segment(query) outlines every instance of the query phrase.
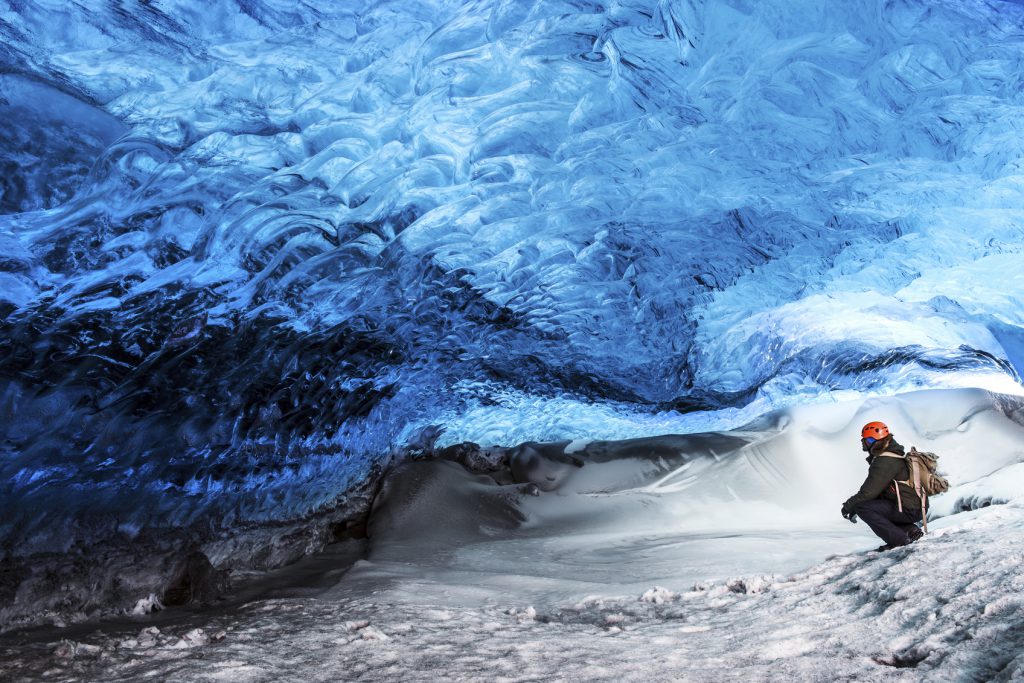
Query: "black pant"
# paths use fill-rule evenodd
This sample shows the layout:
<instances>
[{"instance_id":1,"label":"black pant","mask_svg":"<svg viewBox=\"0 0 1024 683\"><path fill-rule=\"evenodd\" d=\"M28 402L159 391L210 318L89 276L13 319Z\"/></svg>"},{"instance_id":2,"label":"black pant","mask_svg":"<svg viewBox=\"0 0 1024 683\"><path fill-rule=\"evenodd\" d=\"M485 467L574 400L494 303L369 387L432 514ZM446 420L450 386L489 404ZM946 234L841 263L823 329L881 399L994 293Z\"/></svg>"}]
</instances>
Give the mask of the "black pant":
<instances>
[{"instance_id":1,"label":"black pant","mask_svg":"<svg viewBox=\"0 0 1024 683\"><path fill-rule=\"evenodd\" d=\"M854 508L854 512L870 527L873 532L887 544L895 547L905 545L910 542L910 533L917 530L915 522L921 519L921 510L910 510L905 507L903 512L899 511L897 503L881 498L859 502Z\"/></svg>"}]
</instances>

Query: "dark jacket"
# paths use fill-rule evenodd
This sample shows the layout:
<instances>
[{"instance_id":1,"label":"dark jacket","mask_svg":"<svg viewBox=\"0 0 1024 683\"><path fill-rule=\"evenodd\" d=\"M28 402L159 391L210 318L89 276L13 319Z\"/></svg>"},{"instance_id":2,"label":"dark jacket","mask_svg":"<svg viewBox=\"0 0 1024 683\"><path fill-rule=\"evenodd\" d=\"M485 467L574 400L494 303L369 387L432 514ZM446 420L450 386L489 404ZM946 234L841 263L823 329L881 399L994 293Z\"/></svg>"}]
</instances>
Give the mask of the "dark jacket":
<instances>
[{"instance_id":1,"label":"dark jacket","mask_svg":"<svg viewBox=\"0 0 1024 683\"><path fill-rule=\"evenodd\" d=\"M911 477L907 460L880 455L884 452L904 455L905 449L890 436L874 444L867 459L869 470L866 478L858 491L845 502L844 509L853 510L858 503L865 501L881 498L897 502L894 481L906 481ZM905 484L899 484L901 497L904 510L917 511L921 509L921 501L912 487Z\"/></svg>"}]
</instances>

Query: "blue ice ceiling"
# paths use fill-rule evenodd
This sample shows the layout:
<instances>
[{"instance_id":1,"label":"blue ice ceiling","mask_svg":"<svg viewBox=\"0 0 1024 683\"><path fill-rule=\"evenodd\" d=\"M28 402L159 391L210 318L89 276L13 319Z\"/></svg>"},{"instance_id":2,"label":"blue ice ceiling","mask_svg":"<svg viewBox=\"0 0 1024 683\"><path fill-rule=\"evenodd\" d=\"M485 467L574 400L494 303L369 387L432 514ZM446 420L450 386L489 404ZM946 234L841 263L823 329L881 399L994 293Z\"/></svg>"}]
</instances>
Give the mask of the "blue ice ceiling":
<instances>
[{"instance_id":1,"label":"blue ice ceiling","mask_svg":"<svg viewBox=\"0 0 1024 683\"><path fill-rule=\"evenodd\" d=\"M41 548L71 542L76 523L115 529L192 523L213 513L218 523L304 513L335 498L420 425L447 424L446 439L496 442L616 435L661 428L663 416L818 400L826 396L1019 378L1024 320L1024 10L1017 4L968 0L895 1L375 2L180 1L144 3L0 3L0 408L5 514L0 536Z\"/></svg>"}]
</instances>

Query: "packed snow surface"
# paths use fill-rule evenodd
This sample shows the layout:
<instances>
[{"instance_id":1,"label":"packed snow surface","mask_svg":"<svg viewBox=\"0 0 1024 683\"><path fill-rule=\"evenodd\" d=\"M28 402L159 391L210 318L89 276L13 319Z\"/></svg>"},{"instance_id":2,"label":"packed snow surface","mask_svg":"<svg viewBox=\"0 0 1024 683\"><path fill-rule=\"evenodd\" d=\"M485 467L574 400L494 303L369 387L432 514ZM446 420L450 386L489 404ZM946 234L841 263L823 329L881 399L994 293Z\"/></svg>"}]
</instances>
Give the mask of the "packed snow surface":
<instances>
[{"instance_id":1,"label":"packed snow surface","mask_svg":"<svg viewBox=\"0 0 1024 683\"><path fill-rule=\"evenodd\" d=\"M533 495L521 484L502 485L447 461L409 462L391 475L376 504L367 549L354 564L329 554L318 578L299 570L271 577L276 586L255 600L202 612L167 611L91 627L73 627L6 636L0 643L0 673L15 680L362 681L690 680L695 681L1018 681L1024 678L1024 574L1019 570L1024 558L1024 401L976 390L937 391L787 411L743 430L635 442L593 443L575 451L585 465L562 472L551 491ZM953 488L935 500L929 535L911 546L879 554L870 531L839 518L839 506L859 485L867 469L858 447L859 426L871 418L885 418L903 443L936 452Z\"/></svg>"}]
</instances>

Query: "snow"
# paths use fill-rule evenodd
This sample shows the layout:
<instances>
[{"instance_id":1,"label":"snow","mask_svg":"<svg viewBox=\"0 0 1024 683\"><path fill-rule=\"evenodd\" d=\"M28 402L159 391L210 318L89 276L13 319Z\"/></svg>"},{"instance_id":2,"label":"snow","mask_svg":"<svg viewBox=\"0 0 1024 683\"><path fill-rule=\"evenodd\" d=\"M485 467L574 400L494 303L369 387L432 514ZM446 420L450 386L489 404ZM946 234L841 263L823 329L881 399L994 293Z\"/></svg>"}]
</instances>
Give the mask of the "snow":
<instances>
[{"instance_id":1,"label":"snow","mask_svg":"<svg viewBox=\"0 0 1024 683\"><path fill-rule=\"evenodd\" d=\"M179 680L247 680L366 681L505 680L879 681L1018 680L1024 679L1023 575L1024 489L1020 485L1021 401L976 390L949 390L790 410L733 433L733 449L723 449L723 435L689 435L689 469L698 480L691 487L654 486L673 465L661 457L644 457L630 441L616 458L613 444L592 443L574 453L588 461L549 492L533 497L442 460L411 463L395 472L375 506L368 552L346 572L316 589L287 590L287 573L277 577L285 593L203 612L171 610L125 622L0 638L0 675L23 681L132 681L171 676ZM885 417L903 442L938 454L955 487L937 498L929 535L910 546L880 553L869 530L839 518L838 504L859 485L866 469L856 438L865 419ZM957 505L966 496L992 499L985 508ZM139 627L145 619L159 619L160 626ZM800 470L820 479L809 487Z\"/></svg>"},{"instance_id":2,"label":"snow","mask_svg":"<svg viewBox=\"0 0 1024 683\"><path fill-rule=\"evenodd\" d=\"M139 599L130 612L134 615L139 616L163 609L164 607L160 600L156 595L151 593L148 597Z\"/></svg>"},{"instance_id":3,"label":"snow","mask_svg":"<svg viewBox=\"0 0 1024 683\"><path fill-rule=\"evenodd\" d=\"M665 588L660 586L656 586L644 593L639 599L644 602L649 602L657 604L662 604L677 598L679 595Z\"/></svg>"},{"instance_id":4,"label":"snow","mask_svg":"<svg viewBox=\"0 0 1024 683\"><path fill-rule=\"evenodd\" d=\"M184 680L219 680L237 667L242 680L271 680L282 676L312 681L459 680L669 680L944 681L959 679L1010 681L1024 677L1024 638L1018 629L1024 593L1019 539L1024 530L1024 506L1019 502L987 509L912 546L882 554L871 552L836 555L797 573L771 581L758 577L738 577L696 587L678 586L678 594L660 603L625 596L583 606L553 603L525 619L520 611L485 605L447 609L449 618L439 618L414 604L393 603L367 596L338 601L297 599L287 607L275 601L209 620L228 631L222 643L194 646L203 654L182 658L172 635L140 652L99 637L101 645L67 644L38 668L57 666L59 673L48 680L138 681L172 669ZM355 614L372 615L372 622L339 641L336 624ZM26 651L14 656L25 663L19 675L31 675ZM764 582L756 592L729 587L753 582Z\"/></svg>"},{"instance_id":5,"label":"snow","mask_svg":"<svg viewBox=\"0 0 1024 683\"><path fill-rule=\"evenodd\" d=\"M1019 496L1024 489L1024 462L1001 468L988 475L952 488L945 494L932 500L931 509L933 515L942 516L995 504L1005 503ZM1019 456L1024 459L1024 451Z\"/></svg>"}]
</instances>

